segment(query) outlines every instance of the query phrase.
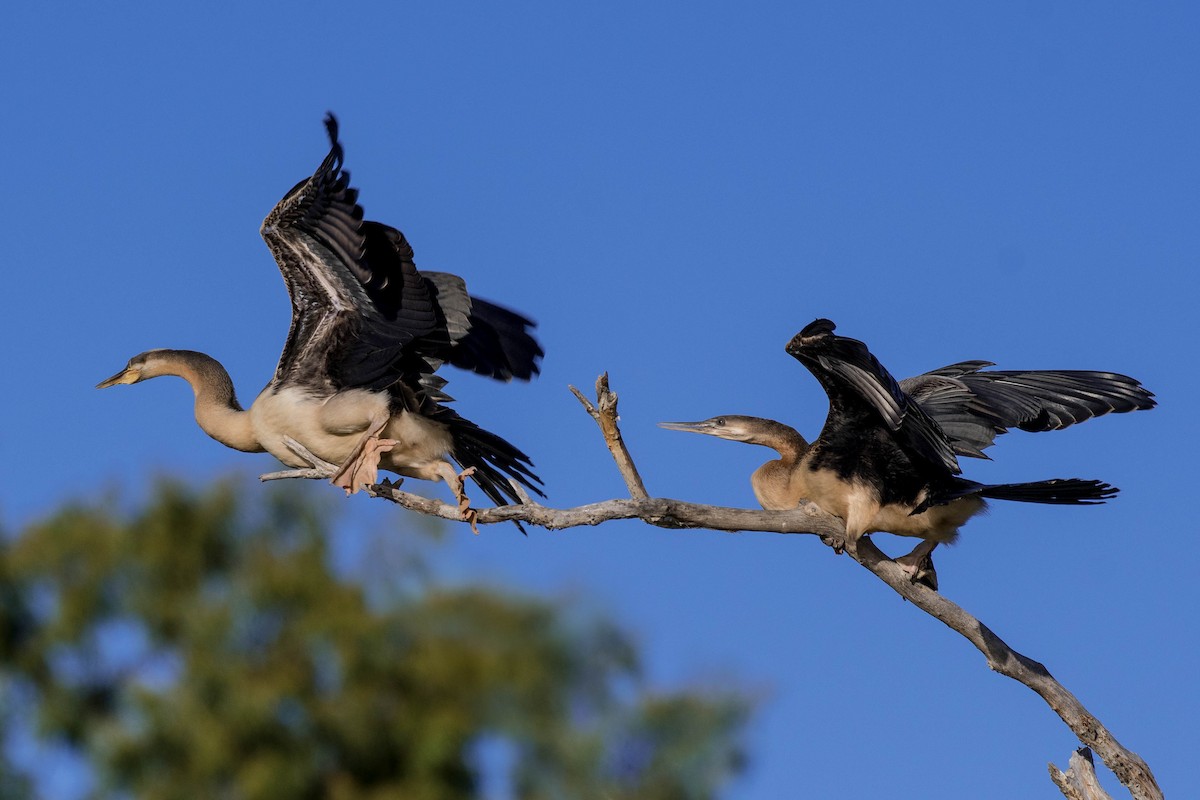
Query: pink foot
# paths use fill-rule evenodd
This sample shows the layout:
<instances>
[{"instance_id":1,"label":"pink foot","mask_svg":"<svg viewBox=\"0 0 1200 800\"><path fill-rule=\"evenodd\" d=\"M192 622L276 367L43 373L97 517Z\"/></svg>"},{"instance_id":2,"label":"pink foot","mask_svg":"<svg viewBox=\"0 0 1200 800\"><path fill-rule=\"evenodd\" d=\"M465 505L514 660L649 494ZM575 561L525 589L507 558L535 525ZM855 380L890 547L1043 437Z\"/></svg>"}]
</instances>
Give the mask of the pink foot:
<instances>
[{"instance_id":1,"label":"pink foot","mask_svg":"<svg viewBox=\"0 0 1200 800\"><path fill-rule=\"evenodd\" d=\"M332 480L334 484L346 490L347 495L353 494L365 486L373 485L378 482L378 466L381 455L399 444L398 440L382 439L372 435L365 440L361 450L349 458Z\"/></svg>"},{"instance_id":2,"label":"pink foot","mask_svg":"<svg viewBox=\"0 0 1200 800\"><path fill-rule=\"evenodd\" d=\"M470 506L470 501L465 492L465 479L475 473L476 467L469 467L456 475L452 488L458 503L458 508L463 520L469 523L474 534L478 535L479 531L476 524L477 516L477 511Z\"/></svg>"},{"instance_id":3,"label":"pink foot","mask_svg":"<svg viewBox=\"0 0 1200 800\"><path fill-rule=\"evenodd\" d=\"M938 579L931 555L933 547L924 542L907 555L896 558L894 562L909 576L909 580L915 584L921 584L936 591L938 587Z\"/></svg>"}]
</instances>

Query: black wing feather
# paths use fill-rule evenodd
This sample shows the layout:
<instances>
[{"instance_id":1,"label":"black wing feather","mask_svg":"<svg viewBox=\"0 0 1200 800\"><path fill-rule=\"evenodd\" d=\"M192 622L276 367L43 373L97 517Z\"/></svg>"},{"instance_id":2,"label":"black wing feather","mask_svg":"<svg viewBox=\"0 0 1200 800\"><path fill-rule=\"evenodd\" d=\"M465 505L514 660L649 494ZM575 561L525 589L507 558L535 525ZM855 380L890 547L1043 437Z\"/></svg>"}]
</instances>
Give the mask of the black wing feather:
<instances>
[{"instance_id":1,"label":"black wing feather","mask_svg":"<svg viewBox=\"0 0 1200 800\"><path fill-rule=\"evenodd\" d=\"M350 174L343 166L343 150L337 138L337 122L331 113L325 118L332 149L311 177L300 182L277 204L263 223L262 233L277 260L293 303L293 320L274 382L324 385L336 390L353 387L382 389L397 380L401 372L396 363L407 344L431 331L438 321L435 306L413 263L411 248L398 231L364 221L356 190L349 185Z\"/></svg>"},{"instance_id":2,"label":"black wing feather","mask_svg":"<svg viewBox=\"0 0 1200 800\"><path fill-rule=\"evenodd\" d=\"M1155 406L1154 396L1133 378L1112 372L1084 371L983 371L991 362L974 361L957 364L901 381L900 386L944 429L959 455L987 458L982 451L993 444L996 437L1012 428L1035 432L1061 429L1105 414L1151 409Z\"/></svg>"},{"instance_id":3,"label":"black wing feather","mask_svg":"<svg viewBox=\"0 0 1200 800\"><path fill-rule=\"evenodd\" d=\"M834 323L826 319L818 319L804 328L788 345L787 352L802 362L814 374L829 396L831 406L830 419L842 414L855 415L865 407L871 410L878 421L891 431L897 443L915 457L958 475L960 469L951 444L937 423L905 393L897 382L861 341L836 335Z\"/></svg>"},{"instance_id":4,"label":"black wing feather","mask_svg":"<svg viewBox=\"0 0 1200 800\"><path fill-rule=\"evenodd\" d=\"M422 271L421 275L425 278L444 315L444 335L427 338L423 346L427 354L443 362L498 380L507 381L512 379L529 380L540 372L539 361L545 353L531 332L536 323L518 313L486 300L469 295L462 279L449 273Z\"/></svg>"},{"instance_id":5,"label":"black wing feather","mask_svg":"<svg viewBox=\"0 0 1200 800\"><path fill-rule=\"evenodd\" d=\"M336 120L331 113L325 120L332 148L315 173L291 189L264 220L262 234L278 263L292 301L293 319L273 384L295 383L325 390L360 388L390 392L394 406L418 413L447 426L453 441L453 458L463 467L476 467L474 479L493 502L520 501L508 480L513 479L540 496L539 481L528 456L504 439L485 430L441 404L452 399L442 391L445 381L433 373L446 362L502 380L533 377L543 350L530 333L534 323L519 314L470 296L461 278L443 273L421 273L416 269L412 247L398 229L365 219L344 164Z\"/></svg>"}]
</instances>

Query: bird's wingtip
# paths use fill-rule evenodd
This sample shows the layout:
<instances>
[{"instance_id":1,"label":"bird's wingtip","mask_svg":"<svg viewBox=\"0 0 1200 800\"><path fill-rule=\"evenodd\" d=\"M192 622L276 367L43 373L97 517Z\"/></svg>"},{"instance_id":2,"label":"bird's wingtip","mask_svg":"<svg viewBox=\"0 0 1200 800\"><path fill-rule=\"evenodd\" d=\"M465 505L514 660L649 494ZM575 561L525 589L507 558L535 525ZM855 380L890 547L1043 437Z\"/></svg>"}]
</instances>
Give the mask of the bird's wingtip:
<instances>
[{"instance_id":1,"label":"bird's wingtip","mask_svg":"<svg viewBox=\"0 0 1200 800\"><path fill-rule=\"evenodd\" d=\"M834 322L826 318L818 318L803 328L799 335L803 337L808 337L831 334L836 330L836 326Z\"/></svg>"},{"instance_id":2,"label":"bird's wingtip","mask_svg":"<svg viewBox=\"0 0 1200 800\"><path fill-rule=\"evenodd\" d=\"M826 318L818 318L807 325L788 342L785 349L790 355L795 355L816 340L832 335L836 327L835 323Z\"/></svg>"}]
</instances>

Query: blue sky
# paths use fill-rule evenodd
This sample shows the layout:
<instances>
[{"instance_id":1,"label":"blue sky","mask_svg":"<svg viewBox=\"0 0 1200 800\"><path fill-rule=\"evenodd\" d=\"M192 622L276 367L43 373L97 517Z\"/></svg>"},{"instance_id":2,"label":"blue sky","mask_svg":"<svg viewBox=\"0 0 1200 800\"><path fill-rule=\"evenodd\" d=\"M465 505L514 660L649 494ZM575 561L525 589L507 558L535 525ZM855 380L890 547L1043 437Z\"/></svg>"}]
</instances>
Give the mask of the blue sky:
<instances>
[{"instance_id":1,"label":"blue sky","mask_svg":"<svg viewBox=\"0 0 1200 800\"><path fill-rule=\"evenodd\" d=\"M1197 260L1200 12L1188 4L820 4L511 3L487 6L363 2L356 4L25 4L8 9L0 34L5 299L0 334L8 376L0 400L0 518L10 530L68 498L123 486L134 496L163 471L201 481L230 471L269 472L272 459L226 451L195 428L186 385L168 380L99 393L91 387L148 347L198 348L225 362L247 404L271 375L287 329L290 305L258 227L267 210L327 152L321 115L338 113L349 166L367 215L404 229L421 267L461 273L475 292L533 315L548 353L539 382L505 387L447 372L460 412L530 451L559 507L625 494L593 424L566 390L610 371L630 447L653 495L751 507L748 477L767 451L656 429L654 422L738 412L778 418L815 437L826 411L820 387L782 348L805 323L823 315L865 342L898 377L977 357L1011 368L1092 368L1132 373L1158 394L1162 407L1053 434L1011 434L966 474L984 481L1096 476L1123 488L1115 503L1083 510L995 503L938 562L943 589L1018 649L1040 660L1154 770L1168 796L1188 793L1198 696L1195 488ZM750 734L752 764L730 797L1057 798L1044 763L1066 764L1074 737L1030 690L989 672L973 648L810 537L665 531L624 523L564 532L453 529L444 565L453 580L494 582L553 597L584 597L636 632L652 686L742 684L764 699ZM346 501L351 524L407 534L406 512L358 496ZM876 537L893 554L909 544Z\"/></svg>"}]
</instances>

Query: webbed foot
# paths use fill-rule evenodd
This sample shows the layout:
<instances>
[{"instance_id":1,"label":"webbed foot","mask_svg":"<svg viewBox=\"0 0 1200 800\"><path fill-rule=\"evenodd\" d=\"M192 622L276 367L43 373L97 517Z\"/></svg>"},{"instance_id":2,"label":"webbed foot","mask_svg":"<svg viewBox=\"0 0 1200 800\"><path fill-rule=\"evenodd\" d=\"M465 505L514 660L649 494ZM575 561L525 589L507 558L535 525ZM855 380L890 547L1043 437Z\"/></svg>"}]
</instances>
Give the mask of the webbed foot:
<instances>
[{"instance_id":1,"label":"webbed foot","mask_svg":"<svg viewBox=\"0 0 1200 800\"><path fill-rule=\"evenodd\" d=\"M844 534L821 534L820 537L823 544L832 548L837 556L845 552L847 539Z\"/></svg>"},{"instance_id":2,"label":"webbed foot","mask_svg":"<svg viewBox=\"0 0 1200 800\"><path fill-rule=\"evenodd\" d=\"M459 511L463 520L469 523L474 534L478 535L479 531L476 524L478 514L476 510L470 506L470 501L465 492L465 479L475 473L476 467L470 467L454 475L454 480L451 486L457 500Z\"/></svg>"},{"instance_id":3,"label":"webbed foot","mask_svg":"<svg viewBox=\"0 0 1200 800\"><path fill-rule=\"evenodd\" d=\"M381 455L399 444L399 440L381 439L376 435L369 435L363 442L361 448L348 459L333 476L332 483L346 490L347 496L366 486L373 485L378 482L378 467Z\"/></svg>"},{"instance_id":4,"label":"webbed foot","mask_svg":"<svg viewBox=\"0 0 1200 800\"><path fill-rule=\"evenodd\" d=\"M911 582L915 584L920 584L936 591L938 587L938 580L931 554L936 547L938 543L924 541L908 554L893 560L908 575Z\"/></svg>"}]
</instances>

